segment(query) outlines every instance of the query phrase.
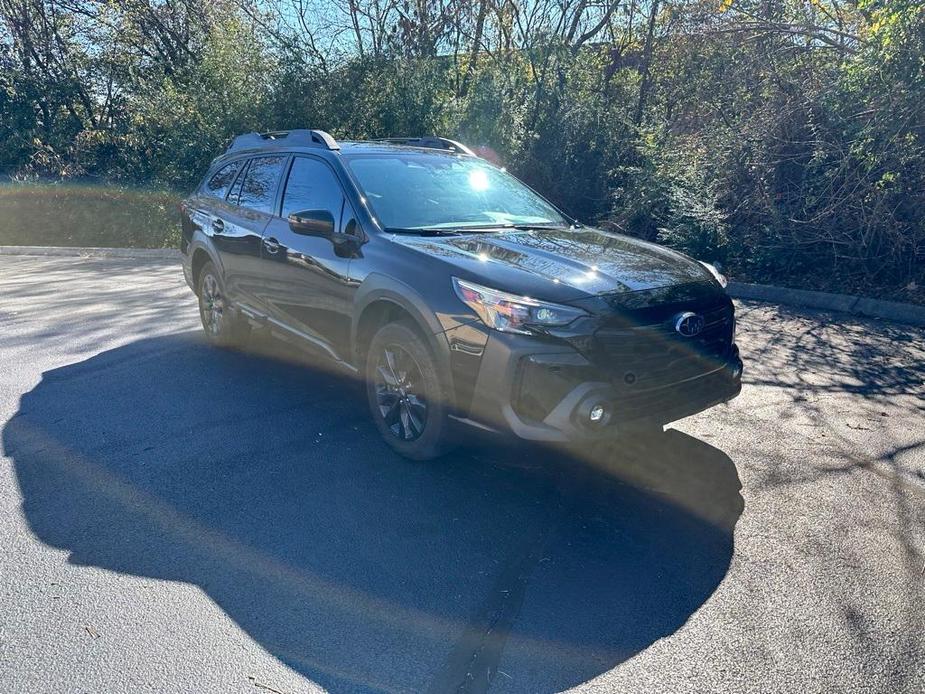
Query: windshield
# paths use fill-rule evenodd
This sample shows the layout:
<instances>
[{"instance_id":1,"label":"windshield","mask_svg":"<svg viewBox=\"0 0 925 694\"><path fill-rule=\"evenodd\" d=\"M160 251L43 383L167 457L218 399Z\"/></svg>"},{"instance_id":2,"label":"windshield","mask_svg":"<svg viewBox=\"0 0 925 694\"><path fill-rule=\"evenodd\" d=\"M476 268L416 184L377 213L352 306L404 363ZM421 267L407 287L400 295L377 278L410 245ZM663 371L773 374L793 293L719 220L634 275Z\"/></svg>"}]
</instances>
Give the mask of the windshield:
<instances>
[{"instance_id":1,"label":"windshield","mask_svg":"<svg viewBox=\"0 0 925 694\"><path fill-rule=\"evenodd\" d=\"M349 159L348 164L375 214L386 229L484 228L522 225L565 226L569 223L558 211L511 175L480 159L432 154L409 153L399 154L357 156Z\"/></svg>"}]
</instances>

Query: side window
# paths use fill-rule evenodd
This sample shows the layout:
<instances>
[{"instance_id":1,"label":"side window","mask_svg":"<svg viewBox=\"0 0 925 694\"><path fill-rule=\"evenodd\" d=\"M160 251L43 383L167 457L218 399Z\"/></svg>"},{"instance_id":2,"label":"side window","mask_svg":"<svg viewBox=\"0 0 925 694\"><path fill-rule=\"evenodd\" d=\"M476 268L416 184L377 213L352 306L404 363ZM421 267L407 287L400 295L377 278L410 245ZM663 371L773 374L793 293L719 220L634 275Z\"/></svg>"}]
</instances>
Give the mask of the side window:
<instances>
[{"instance_id":1,"label":"side window","mask_svg":"<svg viewBox=\"0 0 925 694\"><path fill-rule=\"evenodd\" d=\"M240 160L228 164L218 170L207 182L203 188L203 191L206 195L220 199L224 199L244 161Z\"/></svg>"},{"instance_id":2,"label":"side window","mask_svg":"<svg viewBox=\"0 0 925 694\"><path fill-rule=\"evenodd\" d=\"M345 199L343 206L340 223L340 229L342 233L359 237L361 234L352 206Z\"/></svg>"},{"instance_id":3,"label":"side window","mask_svg":"<svg viewBox=\"0 0 925 694\"><path fill-rule=\"evenodd\" d=\"M240 206L270 214L274 212L277 188L282 172L283 166L286 158L283 154L252 159L244 178L238 200Z\"/></svg>"},{"instance_id":4,"label":"side window","mask_svg":"<svg viewBox=\"0 0 925 694\"><path fill-rule=\"evenodd\" d=\"M287 181L282 204L282 218L287 218L291 213L308 210L328 210L336 220L340 220L344 197L341 186L331 169L321 161L306 157L295 157Z\"/></svg>"}]
</instances>

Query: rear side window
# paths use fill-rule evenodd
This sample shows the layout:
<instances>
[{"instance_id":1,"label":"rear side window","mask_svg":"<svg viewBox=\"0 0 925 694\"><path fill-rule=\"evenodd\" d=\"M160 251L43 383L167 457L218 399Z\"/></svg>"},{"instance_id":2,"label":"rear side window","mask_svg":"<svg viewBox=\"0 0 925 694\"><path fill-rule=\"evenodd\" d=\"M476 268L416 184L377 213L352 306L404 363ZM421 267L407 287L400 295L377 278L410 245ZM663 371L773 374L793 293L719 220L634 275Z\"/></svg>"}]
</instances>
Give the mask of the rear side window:
<instances>
[{"instance_id":1,"label":"rear side window","mask_svg":"<svg viewBox=\"0 0 925 694\"><path fill-rule=\"evenodd\" d=\"M321 161L306 157L295 157L288 178L282 204L282 217L286 218L294 212L310 210L328 210L336 220L340 219L344 197L340 184L331 169Z\"/></svg>"},{"instance_id":2,"label":"rear side window","mask_svg":"<svg viewBox=\"0 0 925 694\"><path fill-rule=\"evenodd\" d=\"M283 154L252 159L244 178L238 200L240 206L270 214L274 211L277 187L281 176L286 157Z\"/></svg>"},{"instance_id":3,"label":"rear side window","mask_svg":"<svg viewBox=\"0 0 925 694\"><path fill-rule=\"evenodd\" d=\"M243 163L244 162L239 160L228 164L218 170L208 181L204 187L203 191L206 195L220 199L224 199Z\"/></svg>"}]
</instances>

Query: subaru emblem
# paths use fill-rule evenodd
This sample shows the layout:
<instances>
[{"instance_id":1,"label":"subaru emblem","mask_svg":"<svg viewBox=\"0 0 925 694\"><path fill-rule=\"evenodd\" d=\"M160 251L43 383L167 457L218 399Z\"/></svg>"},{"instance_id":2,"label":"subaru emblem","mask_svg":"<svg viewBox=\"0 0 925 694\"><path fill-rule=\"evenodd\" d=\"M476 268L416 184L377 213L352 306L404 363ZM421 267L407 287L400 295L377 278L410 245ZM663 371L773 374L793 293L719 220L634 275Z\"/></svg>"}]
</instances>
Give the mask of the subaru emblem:
<instances>
[{"instance_id":1,"label":"subaru emblem","mask_svg":"<svg viewBox=\"0 0 925 694\"><path fill-rule=\"evenodd\" d=\"M690 312L685 312L676 316L674 324L675 331L682 336L688 338L694 337L702 332L705 322L703 316Z\"/></svg>"}]
</instances>

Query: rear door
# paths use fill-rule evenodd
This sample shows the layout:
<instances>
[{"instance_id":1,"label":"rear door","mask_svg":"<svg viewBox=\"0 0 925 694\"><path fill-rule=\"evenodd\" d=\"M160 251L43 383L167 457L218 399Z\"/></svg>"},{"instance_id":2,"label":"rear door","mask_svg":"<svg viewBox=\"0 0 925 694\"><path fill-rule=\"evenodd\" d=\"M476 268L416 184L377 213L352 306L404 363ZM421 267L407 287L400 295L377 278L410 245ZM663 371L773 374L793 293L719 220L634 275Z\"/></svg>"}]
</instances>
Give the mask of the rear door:
<instances>
[{"instance_id":1,"label":"rear door","mask_svg":"<svg viewBox=\"0 0 925 694\"><path fill-rule=\"evenodd\" d=\"M352 214L340 183L331 167L320 159L306 155L294 155L283 188L279 213L270 220L264 233L261 303L269 307L271 317L336 358L347 359L353 293L348 274L350 259L330 238L300 234L289 228L288 217L291 213L309 210L328 210L335 220L335 234L350 225ZM356 228L355 221L349 228Z\"/></svg>"},{"instance_id":2,"label":"rear door","mask_svg":"<svg viewBox=\"0 0 925 694\"><path fill-rule=\"evenodd\" d=\"M197 192L186 201L182 207L183 213L182 223L184 239L186 243L192 240L194 233L199 232L212 238L215 220L221 216L225 210L226 199L233 185L246 165L246 159L239 159L225 164L220 167L209 175Z\"/></svg>"},{"instance_id":3,"label":"rear door","mask_svg":"<svg viewBox=\"0 0 925 694\"><path fill-rule=\"evenodd\" d=\"M213 241L222 262L227 293L232 301L261 313L266 313L266 306L261 305L258 288L261 270L261 249L264 230L278 204L279 183L289 158L287 154L273 154L253 157L239 174L224 203L216 208L216 213L211 225Z\"/></svg>"}]
</instances>

